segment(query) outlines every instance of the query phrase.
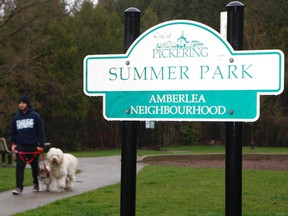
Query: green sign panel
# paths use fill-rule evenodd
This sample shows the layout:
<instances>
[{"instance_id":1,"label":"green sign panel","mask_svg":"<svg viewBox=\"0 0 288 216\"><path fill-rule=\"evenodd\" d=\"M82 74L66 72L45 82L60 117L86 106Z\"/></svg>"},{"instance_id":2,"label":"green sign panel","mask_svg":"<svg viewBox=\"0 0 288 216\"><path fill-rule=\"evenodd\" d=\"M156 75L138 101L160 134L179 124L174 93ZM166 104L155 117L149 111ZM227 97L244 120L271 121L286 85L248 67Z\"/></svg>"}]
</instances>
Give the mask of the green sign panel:
<instances>
[{"instance_id":1,"label":"green sign panel","mask_svg":"<svg viewBox=\"0 0 288 216\"><path fill-rule=\"evenodd\" d=\"M150 119L160 120L167 119L167 115L172 120L178 120L180 119L189 121L189 120L193 119L201 121L207 120L212 121L216 120L239 119L243 119L247 118L252 119L257 118L256 103L257 96L256 92L248 91L243 92L237 91L182 91L174 92L160 91L158 92L127 92L107 93L106 98L105 117L108 119ZM126 96L122 97L124 93Z\"/></svg>"},{"instance_id":2,"label":"green sign panel","mask_svg":"<svg viewBox=\"0 0 288 216\"><path fill-rule=\"evenodd\" d=\"M109 120L164 120L187 121L255 121L259 118L260 95L276 95L282 93L284 86L284 54L279 50L245 51L234 51L230 45L218 32L203 24L196 22L184 20L176 20L159 24L144 32L130 47L126 54L112 55L89 55L84 59L83 76L83 90L87 96L103 96L104 112L104 117Z\"/></svg>"}]
</instances>

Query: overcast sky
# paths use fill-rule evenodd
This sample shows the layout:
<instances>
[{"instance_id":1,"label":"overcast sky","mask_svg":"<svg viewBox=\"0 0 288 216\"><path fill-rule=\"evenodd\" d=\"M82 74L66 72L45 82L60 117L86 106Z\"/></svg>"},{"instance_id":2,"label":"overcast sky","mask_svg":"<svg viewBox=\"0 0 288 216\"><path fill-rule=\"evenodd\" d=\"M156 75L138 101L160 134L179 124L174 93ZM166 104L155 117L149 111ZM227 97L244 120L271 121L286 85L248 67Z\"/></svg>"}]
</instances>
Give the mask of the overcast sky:
<instances>
[{"instance_id":1,"label":"overcast sky","mask_svg":"<svg viewBox=\"0 0 288 216\"><path fill-rule=\"evenodd\" d=\"M75 0L67 0L65 1L69 4L73 4ZM89 0L95 3L93 4L97 4L98 0ZM82 1L84 0L80 0Z\"/></svg>"},{"instance_id":2,"label":"overcast sky","mask_svg":"<svg viewBox=\"0 0 288 216\"><path fill-rule=\"evenodd\" d=\"M69 4L71 4L71 6L72 6L75 0L67 0L65 1ZM93 2L94 2L95 6L98 2L98 0L89 0ZM0 7L0 16L3 15L3 11ZM81 2L84 0L80 0Z\"/></svg>"}]
</instances>

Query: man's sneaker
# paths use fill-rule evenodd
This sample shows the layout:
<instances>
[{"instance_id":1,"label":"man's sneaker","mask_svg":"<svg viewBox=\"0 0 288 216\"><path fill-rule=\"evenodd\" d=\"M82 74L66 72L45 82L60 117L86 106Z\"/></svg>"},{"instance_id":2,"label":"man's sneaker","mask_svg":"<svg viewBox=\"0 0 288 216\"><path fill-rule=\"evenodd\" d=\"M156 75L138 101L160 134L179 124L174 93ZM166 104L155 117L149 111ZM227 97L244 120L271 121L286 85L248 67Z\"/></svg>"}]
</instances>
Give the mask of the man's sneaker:
<instances>
[{"instance_id":1,"label":"man's sneaker","mask_svg":"<svg viewBox=\"0 0 288 216\"><path fill-rule=\"evenodd\" d=\"M39 190L39 185L37 184L35 184L33 188L33 192L38 192Z\"/></svg>"},{"instance_id":2,"label":"man's sneaker","mask_svg":"<svg viewBox=\"0 0 288 216\"><path fill-rule=\"evenodd\" d=\"M18 188L15 188L12 192L13 195L18 195L23 191L21 189L17 187Z\"/></svg>"}]
</instances>

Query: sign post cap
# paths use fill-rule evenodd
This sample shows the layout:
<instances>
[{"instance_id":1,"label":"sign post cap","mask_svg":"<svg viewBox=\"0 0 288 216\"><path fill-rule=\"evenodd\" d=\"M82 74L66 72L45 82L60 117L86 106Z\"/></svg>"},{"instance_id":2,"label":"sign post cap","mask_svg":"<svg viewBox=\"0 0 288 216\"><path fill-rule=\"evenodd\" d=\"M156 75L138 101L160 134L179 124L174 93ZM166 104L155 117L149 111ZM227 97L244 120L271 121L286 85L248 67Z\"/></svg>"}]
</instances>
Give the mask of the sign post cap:
<instances>
[{"instance_id":1,"label":"sign post cap","mask_svg":"<svg viewBox=\"0 0 288 216\"><path fill-rule=\"evenodd\" d=\"M141 12L138 8L134 7L130 7L126 9L125 12L126 13L141 13Z\"/></svg>"},{"instance_id":2,"label":"sign post cap","mask_svg":"<svg viewBox=\"0 0 288 216\"><path fill-rule=\"evenodd\" d=\"M229 3L226 7L227 9L231 8L231 9L235 7L240 8L245 7L246 6L242 3L238 1L233 1Z\"/></svg>"}]
</instances>

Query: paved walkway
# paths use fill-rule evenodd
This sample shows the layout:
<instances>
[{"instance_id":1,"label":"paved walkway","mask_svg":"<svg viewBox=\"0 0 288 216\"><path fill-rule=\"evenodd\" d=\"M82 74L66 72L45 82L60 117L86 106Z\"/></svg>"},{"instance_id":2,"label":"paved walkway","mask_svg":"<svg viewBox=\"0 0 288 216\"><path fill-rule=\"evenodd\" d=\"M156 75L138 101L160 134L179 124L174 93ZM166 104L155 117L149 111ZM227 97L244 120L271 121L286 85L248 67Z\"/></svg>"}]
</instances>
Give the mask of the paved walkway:
<instances>
[{"instance_id":1,"label":"paved walkway","mask_svg":"<svg viewBox=\"0 0 288 216\"><path fill-rule=\"evenodd\" d=\"M0 216L8 216L15 213L24 211L35 208L63 198L70 197L79 194L87 192L95 189L114 184L119 183L121 178L121 156L114 156L112 157L82 158L79 158L79 165L78 169L82 171L76 176L76 181L75 186L73 191L45 192L32 192L32 187L25 187L23 192L21 195L15 196L11 193L12 190L0 193ZM138 171L143 168L143 164L137 164L137 169Z\"/></svg>"}]
</instances>

